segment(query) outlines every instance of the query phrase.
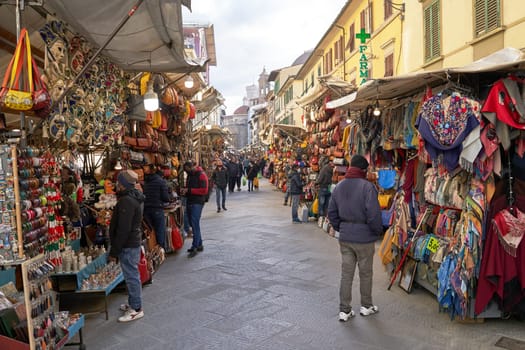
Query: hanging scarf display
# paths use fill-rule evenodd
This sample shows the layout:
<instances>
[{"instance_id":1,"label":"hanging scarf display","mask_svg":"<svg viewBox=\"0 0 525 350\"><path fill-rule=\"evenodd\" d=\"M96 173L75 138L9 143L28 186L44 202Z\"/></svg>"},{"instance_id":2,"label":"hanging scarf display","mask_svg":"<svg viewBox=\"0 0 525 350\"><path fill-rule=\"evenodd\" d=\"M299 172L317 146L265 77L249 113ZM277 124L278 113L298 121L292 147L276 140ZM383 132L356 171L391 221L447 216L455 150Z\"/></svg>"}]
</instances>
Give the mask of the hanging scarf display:
<instances>
[{"instance_id":1,"label":"hanging scarf display","mask_svg":"<svg viewBox=\"0 0 525 350\"><path fill-rule=\"evenodd\" d=\"M451 171L457 167L460 154L462 150L462 142L473 129L479 125L479 103L472 99L463 97L457 93L454 93L450 96L445 97L440 94L434 96L427 100L423 105L417 120L416 125L421 135L425 141L425 147L433 161L437 161L439 156L442 156L442 161L448 170Z\"/></svg>"}]
</instances>

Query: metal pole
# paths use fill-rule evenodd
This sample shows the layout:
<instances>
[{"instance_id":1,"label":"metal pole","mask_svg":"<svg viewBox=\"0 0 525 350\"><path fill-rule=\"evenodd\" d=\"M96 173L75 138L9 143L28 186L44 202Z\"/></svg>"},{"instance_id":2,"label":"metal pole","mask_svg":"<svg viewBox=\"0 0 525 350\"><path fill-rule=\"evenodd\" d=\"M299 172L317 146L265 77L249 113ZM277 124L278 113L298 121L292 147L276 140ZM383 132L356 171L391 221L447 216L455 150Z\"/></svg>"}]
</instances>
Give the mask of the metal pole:
<instances>
[{"instance_id":1,"label":"metal pole","mask_svg":"<svg viewBox=\"0 0 525 350\"><path fill-rule=\"evenodd\" d=\"M128 12L128 13L115 28L106 41L96 52L76 76L73 80L57 100L53 102L50 109L53 110L65 97L72 89L74 85L83 74L88 70L95 60L111 41L138 9L138 7L142 4L144 0L138 0L132 8Z\"/></svg>"},{"instance_id":2,"label":"metal pole","mask_svg":"<svg viewBox=\"0 0 525 350\"><path fill-rule=\"evenodd\" d=\"M25 6L24 1L26 0L16 0L15 12L16 22L16 31L17 43L20 38L20 34L22 25L21 11L23 11ZM25 126L25 113L20 111L20 128L21 132L20 145L23 149L27 146L27 142ZM22 80L24 77L19 78Z\"/></svg>"}]
</instances>

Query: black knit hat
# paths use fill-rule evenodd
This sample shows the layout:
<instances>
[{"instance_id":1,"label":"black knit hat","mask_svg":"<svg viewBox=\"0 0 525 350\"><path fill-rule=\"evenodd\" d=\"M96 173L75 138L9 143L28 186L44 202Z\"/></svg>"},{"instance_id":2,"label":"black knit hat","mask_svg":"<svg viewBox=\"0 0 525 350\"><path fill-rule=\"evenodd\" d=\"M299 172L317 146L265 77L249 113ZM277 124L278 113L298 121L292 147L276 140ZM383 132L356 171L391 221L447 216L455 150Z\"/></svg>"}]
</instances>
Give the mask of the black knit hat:
<instances>
[{"instance_id":1,"label":"black knit hat","mask_svg":"<svg viewBox=\"0 0 525 350\"><path fill-rule=\"evenodd\" d=\"M368 168L369 164L369 163L366 158L358 154L357 154L353 156L352 156L350 164L350 166L359 168L365 170Z\"/></svg>"}]
</instances>

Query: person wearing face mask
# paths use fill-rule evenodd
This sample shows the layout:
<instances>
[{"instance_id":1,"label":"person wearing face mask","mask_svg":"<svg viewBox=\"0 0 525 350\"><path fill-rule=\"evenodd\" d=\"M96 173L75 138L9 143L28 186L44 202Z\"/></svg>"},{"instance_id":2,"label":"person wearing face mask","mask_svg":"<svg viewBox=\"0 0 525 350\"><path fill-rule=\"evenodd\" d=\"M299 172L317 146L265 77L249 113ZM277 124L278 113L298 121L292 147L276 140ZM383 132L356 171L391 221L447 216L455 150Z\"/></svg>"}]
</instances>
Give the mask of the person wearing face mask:
<instances>
[{"instance_id":1,"label":"person wearing face mask","mask_svg":"<svg viewBox=\"0 0 525 350\"><path fill-rule=\"evenodd\" d=\"M216 187L216 196L217 212L219 213L221 210L221 206L224 211L228 210L225 205L226 197L226 189L229 182L229 174L227 169L223 165L222 161L219 159L216 163L216 167L211 176L212 180Z\"/></svg>"}]
</instances>

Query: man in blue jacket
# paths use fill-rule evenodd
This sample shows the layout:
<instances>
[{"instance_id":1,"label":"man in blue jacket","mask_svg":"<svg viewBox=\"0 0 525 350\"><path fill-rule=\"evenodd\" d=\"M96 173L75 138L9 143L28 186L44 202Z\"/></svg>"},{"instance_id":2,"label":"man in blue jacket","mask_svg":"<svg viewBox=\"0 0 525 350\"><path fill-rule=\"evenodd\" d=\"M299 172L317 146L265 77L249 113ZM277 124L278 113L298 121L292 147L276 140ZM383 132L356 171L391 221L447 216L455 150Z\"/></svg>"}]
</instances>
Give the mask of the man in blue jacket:
<instances>
[{"instance_id":1,"label":"man in blue jacket","mask_svg":"<svg viewBox=\"0 0 525 350\"><path fill-rule=\"evenodd\" d=\"M144 217L149 224L151 225L155 232L157 242L161 247L165 249L166 237L166 222L163 209L165 204L169 202L170 200L169 194L166 182L162 177L160 172L158 172L156 166L152 164L147 166L147 173L145 174L144 191L145 198L144 207Z\"/></svg>"},{"instance_id":2,"label":"man in blue jacket","mask_svg":"<svg viewBox=\"0 0 525 350\"><path fill-rule=\"evenodd\" d=\"M378 193L376 187L365 178L369 164L365 157L358 155L354 155L351 160L350 165L345 175L345 179L339 182L332 193L328 208L328 219L335 230L339 232L339 241L342 258L342 267L340 287L340 307L339 320L344 322L355 315L351 305L352 299L352 284L357 264L359 268L361 301L360 314L364 317L378 312L378 307L373 304L372 299L373 258L375 250L375 241L379 239L382 232L381 212L378 200Z\"/></svg>"}]
</instances>

